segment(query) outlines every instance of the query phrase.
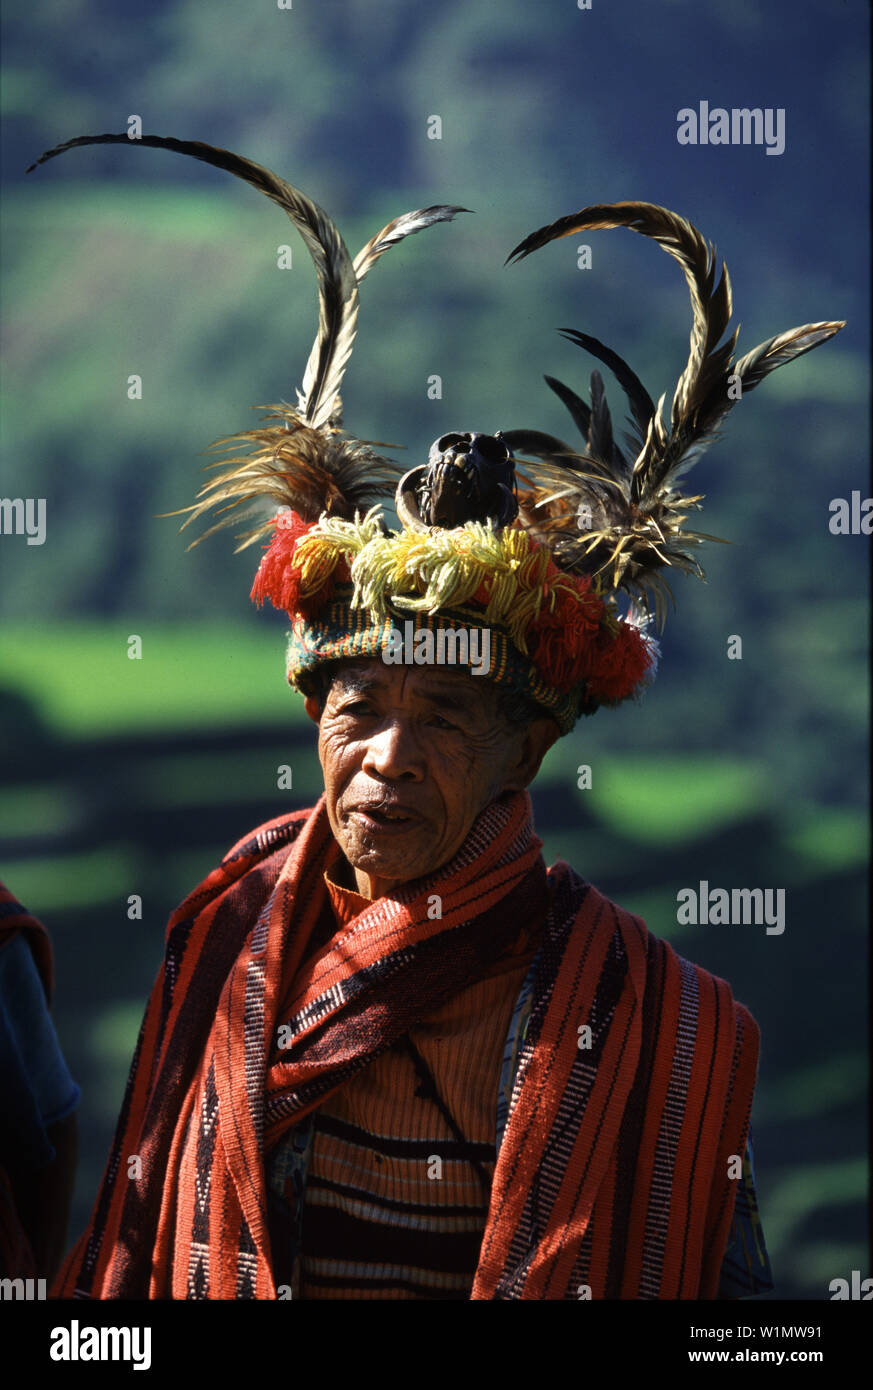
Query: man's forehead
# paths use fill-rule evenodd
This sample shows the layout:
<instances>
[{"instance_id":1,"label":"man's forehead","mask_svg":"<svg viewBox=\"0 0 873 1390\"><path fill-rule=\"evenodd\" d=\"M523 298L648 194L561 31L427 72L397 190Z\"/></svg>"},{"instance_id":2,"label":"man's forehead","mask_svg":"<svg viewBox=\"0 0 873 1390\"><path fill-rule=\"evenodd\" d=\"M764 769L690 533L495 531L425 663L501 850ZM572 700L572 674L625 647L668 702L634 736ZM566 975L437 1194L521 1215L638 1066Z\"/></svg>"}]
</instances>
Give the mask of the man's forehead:
<instances>
[{"instance_id":1,"label":"man's forehead","mask_svg":"<svg viewBox=\"0 0 873 1390\"><path fill-rule=\"evenodd\" d=\"M377 658L348 661L338 666L333 682L333 687L343 691L353 690L390 695L393 691L409 693L418 698L457 706L472 707L492 704L494 699L493 683L487 680L477 680L464 670L448 670L441 668L415 666L387 668L383 661Z\"/></svg>"}]
</instances>

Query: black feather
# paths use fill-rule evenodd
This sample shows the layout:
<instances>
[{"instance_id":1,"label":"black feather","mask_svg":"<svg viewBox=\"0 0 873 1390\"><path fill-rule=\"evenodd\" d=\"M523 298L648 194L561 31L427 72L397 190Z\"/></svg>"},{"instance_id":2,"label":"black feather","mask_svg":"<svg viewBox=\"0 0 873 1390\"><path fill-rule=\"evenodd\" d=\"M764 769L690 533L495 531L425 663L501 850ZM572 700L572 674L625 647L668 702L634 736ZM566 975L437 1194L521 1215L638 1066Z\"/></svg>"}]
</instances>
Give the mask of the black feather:
<instances>
[{"instance_id":1,"label":"black feather","mask_svg":"<svg viewBox=\"0 0 873 1390\"><path fill-rule=\"evenodd\" d=\"M615 465L627 472L627 463L614 441L610 411L606 398L603 379L596 370L591 373L591 397L592 403L588 439L588 450L593 457L605 463Z\"/></svg>"},{"instance_id":2,"label":"black feather","mask_svg":"<svg viewBox=\"0 0 873 1390\"><path fill-rule=\"evenodd\" d=\"M588 441L591 413L590 408L573 390L551 376L545 375L544 379L548 385L555 393L567 408L585 440Z\"/></svg>"},{"instance_id":3,"label":"black feather","mask_svg":"<svg viewBox=\"0 0 873 1390\"><path fill-rule=\"evenodd\" d=\"M518 429L520 430L501 431L500 437L513 453L534 455L538 457L559 458L566 456L568 460L578 458L578 452L556 437L541 431Z\"/></svg>"},{"instance_id":4,"label":"black feather","mask_svg":"<svg viewBox=\"0 0 873 1390\"><path fill-rule=\"evenodd\" d=\"M655 405L643 384L627 363L615 352L595 338L575 330L561 329L562 335L596 357L609 367L627 395L632 415L640 434L637 450L644 444L649 422L655 412Z\"/></svg>"}]
</instances>

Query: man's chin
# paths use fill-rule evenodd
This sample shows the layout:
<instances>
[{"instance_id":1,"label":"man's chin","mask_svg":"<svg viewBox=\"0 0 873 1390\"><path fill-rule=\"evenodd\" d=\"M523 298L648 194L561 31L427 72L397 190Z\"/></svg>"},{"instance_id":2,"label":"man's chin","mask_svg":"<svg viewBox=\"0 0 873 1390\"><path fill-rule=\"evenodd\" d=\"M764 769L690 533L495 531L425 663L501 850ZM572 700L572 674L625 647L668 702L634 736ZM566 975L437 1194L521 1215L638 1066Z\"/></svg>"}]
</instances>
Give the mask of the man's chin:
<instances>
[{"instance_id":1,"label":"man's chin","mask_svg":"<svg viewBox=\"0 0 873 1390\"><path fill-rule=\"evenodd\" d=\"M434 862L434 836L419 824L404 831L397 829L385 836L373 835L360 836L355 834L344 837L341 847L346 858L354 870L365 874L372 878L397 884L409 882L433 871L437 866Z\"/></svg>"}]
</instances>

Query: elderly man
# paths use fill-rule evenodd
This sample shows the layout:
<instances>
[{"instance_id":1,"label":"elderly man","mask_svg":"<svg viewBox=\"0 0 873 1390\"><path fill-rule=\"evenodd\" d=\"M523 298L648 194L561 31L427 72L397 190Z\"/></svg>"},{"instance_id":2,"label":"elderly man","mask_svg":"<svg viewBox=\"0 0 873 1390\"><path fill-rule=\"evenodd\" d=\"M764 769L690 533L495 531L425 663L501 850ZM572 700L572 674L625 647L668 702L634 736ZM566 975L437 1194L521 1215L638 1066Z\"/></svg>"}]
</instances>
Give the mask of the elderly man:
<instances>
[{"instance_id":1,"label":"elderly man","mask_svg":"<svg viewBox=\"0 0 873 1390\"><path fill-rule=\"evenodd\" d=\"M803 325L732 361L736 335L717 348L731 314L727 271L716 285L713 252L690 223L651 203L589 207L532 235L516 256L583 228L626 226L655 239L683 265L695 312L691 354L675 395L670 432L631 368L594 338L574 336L613 369L630 400L635 457L616 445L599 374L592 374L590 407L568 388L552 382L586 439L581 451L534 430L448 433L404 476L340 429L339 388L354 334L360 281L390 245L459 209L432 207L389 222L352 260L329 217L288 183L229 152L153 136L139 142L194 156L234 172L278 202L303 234L318 271L322 313L297 408L275 407L279 423L240 437L253 451L228 462L192 512L270 497L281 509L247 538L270 537L251 592L291 618L287 673L316 724L325 791L315 807L270 821L242 839L169 920L165 965L146 1012L112 1151L89 1227L67 1260L55 1292L85 1298L691 1299L733 1297L773 1286L757 1216L747 1136L758 1060L759 1028L725 983L685 960L563 862L546 869L526 792L548 748L582 716L639 694L654 672L656 650L641 609L663 605L665 566L700 572L689 551L704 538L681 529L696 500L675 487L742 390L838 331L839 323ZM391 530L377 504L394 492L400 529ZM123 134L69 142L128 142Z\"/></svg>"},{"instance_id":2,"label":"elderly man","mask_svg":"<svg viewBox=\"0 0 873 1390\"><path fill-rule=\"evenodd\" d=\"M315 809L271 821L236 846L170 920L164 977L152 997L96 1217L69 1260L63 1293L106 1297L459 1298L701 1297L716 1295L741 1171L728 1175L743 1147L757 1056L757 1028L723 983L681 960L564 865L545 870L525 789L559 730L550 716L526 723L496 685L457 671L391 667L372 659L331 665L305 706L317 723L326 793ZM765 1256L751 1261L749 1289L766 1280Z\"/></svg>"}]
</instances>

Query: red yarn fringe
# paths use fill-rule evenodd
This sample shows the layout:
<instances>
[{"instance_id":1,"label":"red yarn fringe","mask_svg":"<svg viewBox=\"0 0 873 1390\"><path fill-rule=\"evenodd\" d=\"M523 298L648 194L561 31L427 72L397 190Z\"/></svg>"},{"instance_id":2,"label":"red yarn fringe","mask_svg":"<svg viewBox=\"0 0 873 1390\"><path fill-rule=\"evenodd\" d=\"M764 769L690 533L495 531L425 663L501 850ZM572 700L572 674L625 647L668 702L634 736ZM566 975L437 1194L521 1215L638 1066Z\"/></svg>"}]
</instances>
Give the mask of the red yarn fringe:
<instances>
[{"instance_id":1,"label":"red yarn fringe","mask_svg":"<svg viewBox=\"0 0 873 1390\"><path fill-rule=\"evenodd\" d=\"M622 622L616 637L603 630L596 642L588 675L588 688L592 696L602 703L617 703L631 695L641 682L653 661L653 654L639 629L632 624Z\"/></svg>"},{"instance_id":2,"label":"red yarn fringe","mask_svg":"<svg viewBox=\"0 0 873 1390\"><path fill-rule=\"evenodd\" d=\"M292 615L298 609L301 578L300 570L291 563L298 544L316 523L304 521L298 514L289 509L278 514L274 519L274 535L262 558L249 596L260 607L266 599L279 611L285 611Z\"/></svg>"}]
</instances>

